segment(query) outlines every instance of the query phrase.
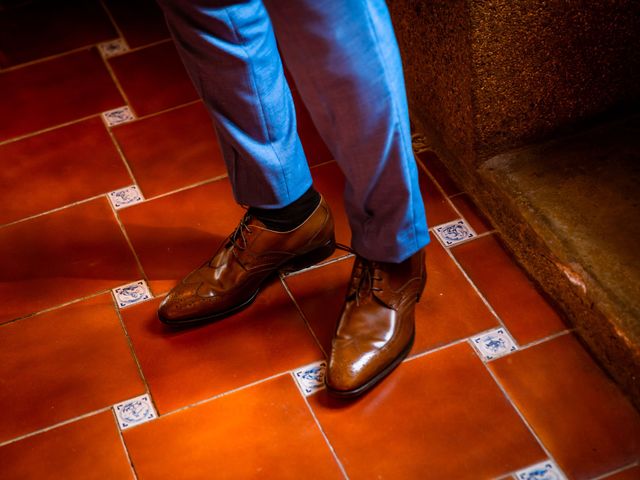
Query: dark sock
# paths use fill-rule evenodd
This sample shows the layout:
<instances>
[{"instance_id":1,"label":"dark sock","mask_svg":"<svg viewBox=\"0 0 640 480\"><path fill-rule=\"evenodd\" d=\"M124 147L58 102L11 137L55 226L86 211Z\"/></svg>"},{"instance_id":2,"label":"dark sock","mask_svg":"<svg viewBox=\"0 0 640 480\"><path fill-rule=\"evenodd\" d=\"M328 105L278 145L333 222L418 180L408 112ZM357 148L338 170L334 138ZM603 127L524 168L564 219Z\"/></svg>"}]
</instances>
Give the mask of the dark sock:
<instances>
[{"instance_id":1,"label":"dark sock","mask_svg":"<svg viewBox=\"0 0 640 480\"><path fill-rule=\"evenodd\" d=\"M311 186L301 197L292 203L282 208L270 209L250 207L248 212L263 223L268 229L282 232L294 229L303 223L320 203L320 194Z\"/></svg>"}]
</instances>

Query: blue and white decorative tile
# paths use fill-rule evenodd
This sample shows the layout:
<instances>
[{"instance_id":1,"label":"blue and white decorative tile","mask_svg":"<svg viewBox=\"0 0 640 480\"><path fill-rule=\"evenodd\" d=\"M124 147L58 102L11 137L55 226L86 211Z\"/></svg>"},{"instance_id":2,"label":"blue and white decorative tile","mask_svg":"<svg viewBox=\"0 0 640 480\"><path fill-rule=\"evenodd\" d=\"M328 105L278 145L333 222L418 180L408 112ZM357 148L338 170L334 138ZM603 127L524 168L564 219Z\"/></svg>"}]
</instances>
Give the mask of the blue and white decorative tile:
<instances>
[{"instance_id":1,"label":"blue and white decorative tile","mask_svg":"<svg viewBox=\"0 0 640 480\"><path fill-rule=\"evenodd\" d=\"M518 349L516 343L507 330L501 327L484 333L471 339L471 342L476 349L482 356L487 361L495 359L510 353Z\"/></svg>"},{"instance_id":2,"label":"blue and white decorative tile","mask_svg":"<svg viewBox=\"0 0 640 480\"><path fill-rule=\"evenodd\" d=\"M139 281L115 288L112 291L119 308L124 308L147 300L152 298L149 288L144 280L139 280Z\"/></svg>"},{"instance_id":3,"label":"blue and white decorative tile","mask_svg":"<svg viewBox=\"0 0 640 480\"><path fill-rule=\"evenodd\" d=\"M113 408L117 418L119 426L123 430L146 422L153 419L157 418L157 414L154 408L149 395L145 394L115 405Z\"/></svg>"},{"instance_id":4,"label":"blue and white decorative tile","mask_svg":"<svg viewBox=\"0 0 640 480\"><path fill-rule=\"evenodd\" d=\"M326 361L320 361L292 371L292 373L296 382L305 396L308 396L323 388L324 388L324 383L326 368Z\"/></svg>"},{"instance_id":5,"label":"blue and white decorative tile","mask_svg":"<svg viewBox=\"0 0 640 480\"><path fill-rule=\"evenodd\" d=\"M132 185L121 189L109 192L108 197L113 206L116 210L127 207L134 204L142 202L144 198L138 187L136 185Z\"/></svg>"},{"instance_id":6,"label":"blue and white decorative tile","mask_svg":"<svg viewBox=\"0 0 640 480\"><path fill-rule=\"evenodd\" d=\"M477 236L476 232L472 228L464 219L454 221L434 227L434 231L444 245L448 247L467 241Z\"/></svg>"},{"instance_id":7,"label":"blue and white decorative tile","mask_svg":"<svg viewBox=\"0 0 640 480\"><path fill-rule=\"evenodd\" d=\"M566 480L565 476L556 464L552 460L548 460L534 465L519 471L515 475L516 480Z\"/></svg>"},{"instance_id":8,"label":"blue and white decorative tile","mask_svg":"<svg viewBox=\"0 0 640 480\"><path fill-rule=\"evenodd\" d=\"M129 47L123 38L118 38L113 40L101 43L97 46L103 58L107 59L121 54L129 51Z\"/></svg>"},{"instance_id":9,"label":"blue and white decorative tile","mask_svg":"<svg viewBox=\"0 0 640 480\"><path fill-rule=\"evenodd\" d=\"M124 106L108 111L102 113L104 120L109 127L135 120L135 116L128 106Z\"/></svg>"}]
</instances>

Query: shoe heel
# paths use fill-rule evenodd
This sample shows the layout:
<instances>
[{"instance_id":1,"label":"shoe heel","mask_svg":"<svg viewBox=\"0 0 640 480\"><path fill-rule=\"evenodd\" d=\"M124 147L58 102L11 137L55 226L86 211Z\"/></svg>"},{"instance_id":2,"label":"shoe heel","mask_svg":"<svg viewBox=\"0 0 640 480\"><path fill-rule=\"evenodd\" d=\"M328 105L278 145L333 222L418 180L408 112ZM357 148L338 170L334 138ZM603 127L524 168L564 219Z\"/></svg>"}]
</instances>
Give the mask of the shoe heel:
<instances>
[{"instance_id":1,"label":"shoe heel","mask_svg":"<svg viewBox=\"0 0 640 480\"><path fill-rule=\"evenodd\" d=\"M295 258L280 269L284 273L289 273L313 266L333 254L336 248L335 239L333 237L323 245L305 254Z\"/></svg>"}]
</instances>

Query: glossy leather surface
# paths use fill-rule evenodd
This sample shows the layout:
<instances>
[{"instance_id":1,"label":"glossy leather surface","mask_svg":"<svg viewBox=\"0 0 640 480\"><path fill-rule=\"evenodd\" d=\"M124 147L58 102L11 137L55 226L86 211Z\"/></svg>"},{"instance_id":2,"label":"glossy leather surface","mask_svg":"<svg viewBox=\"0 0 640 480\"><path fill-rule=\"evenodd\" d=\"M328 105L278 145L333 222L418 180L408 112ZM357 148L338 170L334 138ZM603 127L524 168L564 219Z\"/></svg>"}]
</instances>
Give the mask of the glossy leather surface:
<instances>
[{"instance_id":1,"label":"glossy leather surface","mask_svg":"<svg viewBox=\"0 0 640 480\"><path fill-rule=\"evenodd\" d=\"M236 229L223 243L212 258L190 274L171 290L160 306L158 316L164 323L177 326L195 323L228 315L251 303L264 283L281 268L286 267L294 269L306 267L330 255L335 248L333 218L323 198L319 205L303 224L290 232L278 232L266 229L260 221L247 214Z\"/></svg>"},{"instance_id":2,"label":"glossy leather surface","mask_svg":"<svg viewBox=\"0 0 640 480\"><path fill-rule=\"evenodd\" d=\"M374 262L358 257L354 265L350 286L333 341L326 380L329 391L340 396L351 396L360 394L372 387L387 374L408 354L414 338L415 306L424 288L426 277L424 250L421 250L400 264Z\"/></svg>"}]
</instances>

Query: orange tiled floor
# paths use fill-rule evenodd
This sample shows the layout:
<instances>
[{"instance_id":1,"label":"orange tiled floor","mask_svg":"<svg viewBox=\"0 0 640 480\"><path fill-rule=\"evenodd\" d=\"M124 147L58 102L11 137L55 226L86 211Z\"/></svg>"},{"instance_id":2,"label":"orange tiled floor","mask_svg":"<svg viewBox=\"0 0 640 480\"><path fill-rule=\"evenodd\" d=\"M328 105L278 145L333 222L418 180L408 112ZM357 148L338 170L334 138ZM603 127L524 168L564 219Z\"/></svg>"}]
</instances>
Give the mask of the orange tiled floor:
<instances>
[{"instance_id":1,"label":"orange tiled floor","mask_svg":"<svg viewBox=\"0 0 640 480\"><path fill-rule=\"evenodd\" d=\"M177 280L209 255L218 243L236 224L243 210L235 206L212 126L177 57L157 7L151 0L68 1L61 8L39 1L6 3L0 10L0 259L0 477L4 479L243 478L459 479L510 478L533 465L550 465L570 479L640 479L640 415L582 348L571 331L502 247L498 235L451 179L435 154L416 141L422 186L433 240L428 248L429 276L427 291L416 311L417 337L412 352L399 369L363 398L348 402L335 400L313 385L328 347L353 259L340 251L320 266L283 277L269 286L249 309L218 323L177 333L162 326L154 316L158 302ZM340 196L345 181L303 107L299 105L299 128L316 184L334 210L338 241L349 243L349 227ZM128 106L129 110L108 117L126 121L109 126L103 113ZM477 234L458 244L448 244L446 239L472 230ZM111 290L136 282L136 287L117 297ZM446 230L440 226L463 219L468 223ZM517 478L562 478L540 473ZM125 194L114 193L132 185L138 188Z\"/></svg>"}]
</instances>

